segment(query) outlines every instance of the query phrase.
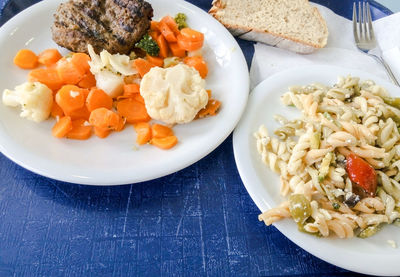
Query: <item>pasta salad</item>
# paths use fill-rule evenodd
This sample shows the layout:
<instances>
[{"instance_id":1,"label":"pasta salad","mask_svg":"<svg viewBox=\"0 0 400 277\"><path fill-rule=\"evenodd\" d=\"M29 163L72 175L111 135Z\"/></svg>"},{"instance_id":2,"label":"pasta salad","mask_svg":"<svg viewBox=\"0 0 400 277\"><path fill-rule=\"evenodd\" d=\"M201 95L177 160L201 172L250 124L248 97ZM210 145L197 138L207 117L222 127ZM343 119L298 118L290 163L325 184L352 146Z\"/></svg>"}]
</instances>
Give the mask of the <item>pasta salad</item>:
<instances>
[{"instance_id":1,"label":"pasta salad","mask_svg":"<svg viewBox=\"0 0 400 277\"><path fill-rule=\"evenodd\" d=\"M258 131L254 134L257 142L257 149L263 162L271 169L280 175L281 187L280 191L282 196L287 196L287 200L278 206L261 214L258 219L268 225L285 218L292 218L303 232L325 237L335 235L341 238L350 238L354 236L365 238L374 234L385 224L400 224L400 98L391 98L386 90L370 80L362 81L356 77L338 77L337 83L331 87L320 84L313 84L306 86L293 86L280 98L285 106L293 106L302 112L302 116L294 120L290 120L278 115L274 118L282 125L274 131L275 136L270 135L265 126L260 126Z\"/></svg>"}]
</instances>

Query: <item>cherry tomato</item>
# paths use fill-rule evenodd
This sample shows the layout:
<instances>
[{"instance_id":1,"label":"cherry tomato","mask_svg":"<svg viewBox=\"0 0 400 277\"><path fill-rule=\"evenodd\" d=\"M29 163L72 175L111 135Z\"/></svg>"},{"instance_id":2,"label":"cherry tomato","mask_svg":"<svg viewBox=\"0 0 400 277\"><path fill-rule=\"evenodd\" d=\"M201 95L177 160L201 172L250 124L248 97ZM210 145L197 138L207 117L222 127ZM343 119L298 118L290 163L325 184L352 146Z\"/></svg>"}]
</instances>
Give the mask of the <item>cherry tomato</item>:
<instances>
[{"instance_id":1,"label":"cherry tomato","mask_svg":"<svg viewBox=\"0 0 400 277\"><path fill-rule=\"evenodd\" d=\"M347 160L346 169L350 179L352 182L358 185L362 188L371 196L375 196L376 191L377 187L377 177L376 173L374 169L371 165L361 158L357 156L353 153L348 155Z\"/></svg>"}]
</instances>

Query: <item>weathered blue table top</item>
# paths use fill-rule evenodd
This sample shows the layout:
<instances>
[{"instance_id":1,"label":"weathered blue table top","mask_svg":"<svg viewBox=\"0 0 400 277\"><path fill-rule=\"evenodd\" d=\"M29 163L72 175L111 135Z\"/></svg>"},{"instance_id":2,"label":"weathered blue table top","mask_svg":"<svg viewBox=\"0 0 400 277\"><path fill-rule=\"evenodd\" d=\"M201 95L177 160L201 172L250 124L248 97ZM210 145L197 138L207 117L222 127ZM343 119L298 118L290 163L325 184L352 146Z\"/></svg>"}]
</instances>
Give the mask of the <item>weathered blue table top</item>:
<instances>
[{"instance_id":1,"label":"weathered blue table top","mask_svg":"<svg viewBox=\"0 0 400 277\"><path fill-rule=\"evenodd\" d=\"M259 211L244 188L234 162L231 136L222 145L204 159L181 171L166 177L148 182L123 186L95 187L64 183L39 176L22 168L0 154L0 276L315 276L355 276L355 274L326 263L305 252L287 239L273 227L267 227L257 219ZM1 15L0 25L21 10L37 2L37 0L0 0ZM339 14L350 17L352 1L348 0L320 0L314 1L327 6ZM239 41L249 65L253 54L253 43ZM192 3L206 10L210 8L211 0L191 0ZM374 4L374 17L379 18L391 12Z\"/></svg>"}]
</instances>

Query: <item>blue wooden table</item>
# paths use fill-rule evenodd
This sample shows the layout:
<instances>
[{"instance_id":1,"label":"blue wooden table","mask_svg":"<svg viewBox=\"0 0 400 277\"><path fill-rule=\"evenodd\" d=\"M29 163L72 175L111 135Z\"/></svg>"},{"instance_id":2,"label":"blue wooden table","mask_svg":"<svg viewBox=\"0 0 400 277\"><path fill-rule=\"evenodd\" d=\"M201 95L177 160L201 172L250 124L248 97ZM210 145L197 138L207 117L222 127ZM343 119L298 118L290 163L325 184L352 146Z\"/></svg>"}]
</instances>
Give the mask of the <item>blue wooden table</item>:
<instances>
[{"instance_id":1,"label":"blue wooden table","mask_svg":"<svg viewBox=\"0 0 400 277\"><path fill-rule=\"evenodd\" d=\"M247 193L240 179L234 161L231 136L223 144L207 157L186 169L166 177L148 182L123 186L103 187L94 187L63 183L39 176L20 167L0 154L0 276L315 276L355 276L355 274L321 261L294 245L273 227L267 227L257 220L259 211ZM1 13L0 25L22 9L39 1L35 0L0 0ZM350 17L349 0L319 0L315 2L326 5L339 14ZM253 53L253 43L239 41L249 64ZM211 0L191 0L190 2L206 10L210 9ZM379 18L391 12L374 4L374 17Z\"/></svg>"}]
</instances>

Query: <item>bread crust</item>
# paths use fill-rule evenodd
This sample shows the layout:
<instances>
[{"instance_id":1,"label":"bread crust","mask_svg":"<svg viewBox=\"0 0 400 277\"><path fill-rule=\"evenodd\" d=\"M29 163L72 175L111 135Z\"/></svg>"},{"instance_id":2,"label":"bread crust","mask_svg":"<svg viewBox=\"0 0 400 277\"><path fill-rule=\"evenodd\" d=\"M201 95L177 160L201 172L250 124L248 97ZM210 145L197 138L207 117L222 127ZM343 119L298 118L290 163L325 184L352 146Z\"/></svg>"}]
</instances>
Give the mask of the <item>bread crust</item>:
<instances>
[{"instance_id":1,"label":"bread crust","mask_svg":"<svg viewBox=\"0 0 400 277\"><path fill-rule=\"evenodd\" d=\"M211 10L210 8L209 13L224 25L233 35L245 40L256 41L264 43L284 49L292 51L303 54L308 54L313 52L319 49L324 47L327 43L327 38L319 45L299 40L294 38L279 34L269 31L262 30L255 28L248 28L248 27L230 24L225 23L222 18L218 17L218 11L225 9L226 3L222 0L213 0ZM318 16L319 20L328 35L328 29L325 21L322 17L317 8L313 7L313 13Z\"/></svg>"}]
</instances>

